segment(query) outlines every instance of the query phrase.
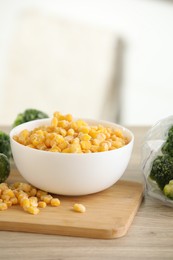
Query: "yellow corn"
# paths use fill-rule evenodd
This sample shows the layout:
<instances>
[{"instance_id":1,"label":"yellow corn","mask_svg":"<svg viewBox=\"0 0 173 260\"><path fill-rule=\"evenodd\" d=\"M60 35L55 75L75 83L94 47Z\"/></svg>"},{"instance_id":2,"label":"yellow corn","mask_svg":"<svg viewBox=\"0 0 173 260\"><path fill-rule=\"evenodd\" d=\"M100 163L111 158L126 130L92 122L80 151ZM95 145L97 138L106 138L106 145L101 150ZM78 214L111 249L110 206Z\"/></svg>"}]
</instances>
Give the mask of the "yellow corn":
<instances>
[{"instance_id":1,"label":"yellow corn","mask_svg":"<svg viewBox=\"0 0 173 260\"><path fill-rule=\"evenodd\" d=\"M69 130L68 128L67 135L73 136L75 132L74 129L70 128Z\"/></svg>"},{"instance_id":2,"label":"yellow corn","mask_svg":"<svg viewBox=\"0 0 173 260\"><path fill-rule=\"evenodd\" d=\"M30 192L30 196L35 196L37 193L37 189L35 188L31 188Z\"/></svg>"},{"instance_id":3,"label":"yellow corn","mask_svg":"<svg viewBox=\"0 0 173 260\"><path fill-rule=\"evenodd\" d=\"M80 133L79 136L80 140L83 141L89 141L91 138L92 137L88 134Z\"/></svg>"},{"instance_id":4,"label":"yellow corn","mask_svg":"<svg viewBox=\"0 0 173 260\"><path fill-rule=\"evenodd\" d=\"M36 197L29 197L29 200L30 206L37 207L38 205L38 198Z\"/></svg>"},{"instance_id":5,"label":"yellow corn","mask_svg":"<svg viewBox=\"0 0 173 260\"><path fill-rule=\"evenodd\" d=\"M108 151L109 149L109 147L107 143L103 142L100 144L99 151L99 152Z\"/></svg>"},{"instance_id":6,"label":"yellow corn","mask_svg":"<svg viewBox=\"0 0 173 260\"><path fill-rule=\"evenodd\" d=\"M38 207L40 208L44 208L48 205L43 201L39 201L38 203Z\"/></svg>"},{"instance_id":7,"label":"yellow corn","mask_svg":"<svg viewBox=\"0 0 173 260\"><path fill-rule=\"evenodd\" d=\"M31 185L27 183L21 183L18 185L18 189L19 189L25 192L30 192L31 188Z\"/></svg>"},{"instance_id":8,"label":"yellow corn","mask_svg":"<svg viewBox=\"0 0 173 260\"><path fill-rule=\"evenodd\" d=\"M90 130L90 127L88 126L83 126L79 127L78 131L81 133L88 134Z\"/></svg>"},{"instance_id":9,"label":"yellow corn","mask_svg":"<svg viewBox=\"0 0 173 260\"><path fill-rule=\"evenodd\" d=\"M89 150L91 147L91 142L87 141L81 141L81 148L84 150Z\"/></svg>"},{"instance_id":10,"label":"yellow corn","mask_svg":"<svg viewBox=\"0 0 173 260\"><path fill-rule=\"evenodd\" d=\"M9 200L4 200L4 204L5 202L7 206L8 207L12 206L12 202Z\"/></svg>"},{"instance_id":11,"label":"yellow corn","mask_svg":"<svg viewBox=\"0 0 173 260\"><path fill-rule=\"evenodd\" d=\"M51 206L52 206L56 207L60 205L60 200L57 198L52 198L50 202Z\"/></svg>"},{"instance_id":12,"label":"yellow corn","mask_svg":"<svg viewBox=\"0 0 173 260\"><path fill-rule=\"evenodd\" d=\"M47 192L42 190L38 190L36 196L39 198L44 195L47 195Z\"/></svg>"},{"instance_id":13,"label":"yellow corn","mask_svg":"<svg viewBox=\"0 0 173 260\"><path fill-rule=\"evenodd\" d=\"M39 198L47 204L51 204L50 203L52 199L52 196L47 194L48 195L43 195Z\"/></svg>"},{"instance_id":14,"label":"yellow corn","mask_svg":"<svg viewBox=\"0 0 173 260\"><path fill-rule=\"evenodd\" d=\"M117 128L105 127L102 125L96 125L90 126L83 120L80 119L73 122L73 118L71 114L63 115L59 112L54 112L52 120L50 126L42 126L31 131L25 130L21 132L18 136L12 137L18 142L29 147L41 150L47 151L67 153L82 153L91 152L102 152L119 148L129 143L128 137L125 137L122 130ZM91 141L91 145L86 142ZM73 144L78 144L78 146L73 146ZM2 185L3 189L7 188ZM104 146L100 144L104 142ZM2 190L1 187L0 185L0 190Z\"/></svg>"},{"instance_id":15,"label":"yellow corn","mask_svg":"<svg viewBox=\"0 0 173 260\"><path fill-rule=\"evenodd\" d=\"M8 189L8 187L6 183L0 183L0 187L1 191L3 191L7 189Z\"/></svg>"},{"instance_id":16,"label":"yellow corn","mask_svg":"<svg viewBox=\"0 0 173 260\"><path fill-rule=\"evenodd\" d=\"M64 128L64 129L68 129L69 125L69 122L66 120L62 120L58 122L58 126Z\"/></svg>"},{"instance_id":17,"label":"yellow corn","mask_svg":"<svg viewBox=\"0 0 173 260\"><path fill-rule=\"evenodd\" d=\"M6 203L2 202L0 204L0 211L6 210L8 207Z\"/></svg>"},{"instance_id":18,"label":"yellow corn","mask_svg":"<svg viewBox=\"0 0 173 260\"><path fill-rule=\"evenodd\" d=\"M21 198L20 204L24 209L30 206L30 200L27 198L23 198L22 200Z\"/></svg>"},{"instance_id":19,"label":"yellow corn","mask_svg":"<svg viewBox=\"0 0 173 260\"><path fill-rule=\"evenodd\" d=\"M10 197L10 201L12 202L12 205L14 205L18 204L18 199L15 197L11 198Z\"/></svg>"},{"instance_id":20,"label":"yellow corn","mask_svg":"<svg viewBox=\"0 0 173 260\"><path fill-rule=\"evenodd\" d=\"M58 147L60 148L60 151L66 148L67 148L68 144L68 142L64 140L64 141L59 144L58 143Z\"/></svg>"},{"instance_id":21,"label":"yellow corn","mask_svg":"<svg viewBox=\"0 0 173 260\"><path fill-rule=\"evenodd\" d=\"M3 194L2 193L1 198L3 201L7 201L10 200L10 196L5 194Z\"/></svg>"},{"instance_id":22,"label":"yellow corn","mask_svg":"<svg viewBox=\"0 0 173 260\"><path fill-rule=\"evenodd\" d=\"M85 206L82 204L77 204L77 203L73 205L73 209L75 212L84 213L86 210Z\"/></svg>"},{"instance_id":23,"label":"yellow corn","mask_svg":"<svg viewBox=\"0 0 173 260\"><path fill-rule=\"evenodd\" d=\"M51 122L51 126L56 127L57 127L58 123L58 118L54 116Z\"/></svg>"},{"instance_id":24,"label":"yellow corn","mask_svg":"<svg viewBox=\"0 0 173 260\"><path fill-rule=\"evenodd\" d=\"M39 208L31 206L28 207L27 208L26 206L25 211L31 214L36 215L40 212Z\"/></svg>"},{"instance_id":25,"label":"yellow corn","mask_svg":"<svg viewBox=\"0 0 173 260\"><path fill-rule=\"evenodd\" d=\"M65 118L68 122L72 122L73 118L71 114L67 114L65 117Z\"/></svg>"},{"instance_id":26,"label":"yellow corn","mask_svg":"<svg viewBox=\"0 0 173 260\"><path fill-rule=\"evenodd\" d=\"M13 191L11 189L7 189L5 190L4 190L2 194L5 195L9 196L11 198L15 196Z\"/></svg>"}]
</instances>

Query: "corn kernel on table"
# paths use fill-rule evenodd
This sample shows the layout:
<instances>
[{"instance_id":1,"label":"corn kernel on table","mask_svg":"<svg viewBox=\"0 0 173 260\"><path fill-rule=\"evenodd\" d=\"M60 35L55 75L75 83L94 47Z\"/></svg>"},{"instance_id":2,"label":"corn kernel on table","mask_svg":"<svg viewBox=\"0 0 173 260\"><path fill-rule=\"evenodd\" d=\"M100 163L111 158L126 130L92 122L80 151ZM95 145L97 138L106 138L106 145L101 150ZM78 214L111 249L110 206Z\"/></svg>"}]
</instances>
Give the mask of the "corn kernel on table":
<instances>
[{"instance_id":1,"label":"corn kernel on table","mask_svg":"<svg viewBox=\"0 0 173 260\"><path fill-rule=\"evenodd\" d=\"M97 239L51 235L28 233L20 232L0 231L0 260L14 259L31 259L35 260L42 259L86 259L139 259L173 259L173 208L161 205L161 203L145 196L141 205L127 234L120 238L107 240L105 239ZM140 170L140 148L145 134L149 127L128 127L134 132L135 138L135 143L131 159L128 167L122 178L122 179L134 181L143 182L143 177ZM1 130L8 132L10 128L6 127L0 127Z\"/></svg>"}]
</instances>

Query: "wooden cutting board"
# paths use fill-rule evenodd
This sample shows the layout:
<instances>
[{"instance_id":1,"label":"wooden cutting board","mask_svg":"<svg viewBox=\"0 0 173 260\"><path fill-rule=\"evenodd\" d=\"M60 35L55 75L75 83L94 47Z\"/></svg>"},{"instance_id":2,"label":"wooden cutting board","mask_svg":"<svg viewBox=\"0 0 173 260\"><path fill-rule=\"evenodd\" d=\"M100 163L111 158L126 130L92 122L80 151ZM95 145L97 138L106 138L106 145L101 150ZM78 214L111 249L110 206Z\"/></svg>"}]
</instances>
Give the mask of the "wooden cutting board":
<instances>
[{"instance_id":1,"label":"wooden cutting board","mask_svg":"<svg viewBox=\"0 0 173 260\"><path fill-rule=\"evenodd\" d=\"M39 233L86 237L108 239L121 237L126 234L133 220L142 200L143 194L143 185L139 183L128 181L119 181L110 188L104 191L91 195L76 197L58 196L61 202L60 206L55 208L48 205L45 209L41 209L39 215L31 215L23 211L23 209L19 206L13 206L6 210L0 212L0 230L17 231ZM77 213L72 210L73 203L82 203L86 208L86 213ZM24 181L17 171L13 171L12 177L8 181Z\"/></svg>"}]
</instances>

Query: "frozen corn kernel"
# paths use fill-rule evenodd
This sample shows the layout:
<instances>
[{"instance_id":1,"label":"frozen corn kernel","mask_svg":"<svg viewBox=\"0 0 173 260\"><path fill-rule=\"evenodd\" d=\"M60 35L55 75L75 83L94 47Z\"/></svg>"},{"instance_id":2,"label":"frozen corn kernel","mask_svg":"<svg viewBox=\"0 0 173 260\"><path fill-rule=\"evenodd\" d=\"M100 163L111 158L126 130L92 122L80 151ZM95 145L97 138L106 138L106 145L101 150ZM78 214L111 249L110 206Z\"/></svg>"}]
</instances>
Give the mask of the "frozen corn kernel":
<instances>
[{"instance_id":1,"label":"frozen corn kernel","mask_svg":"<svg viewBox=\"0 0 173 260\"><path fill-rule=\"evenodd\" d=\"M97 136L97 131L93 128L91 128L89 132L89 134L92 138L96 138Z\"/></svg>"},{"instance_id":2,"label":"frozen corn kernel","mask_svg":"<svg viewBox=\"0 0 173 260\"><path fill-rule=\"evenodd\" d=\"M112 143L113 147L117 148L121 148L123 145L121 141L117 140L118 141L113 141Z\"/></svg>"},{"instance_id":3,"label":"frozen corn kernel","mask_svg":"<svg viewBox=\"0 0 173 260\"><path fill-rule=\"evenodd\" d=\"M20 184L20 182L16 182L10 185L11 190L12 189L17 189Z\"/></svg>"},{"instance_id":4,"label":"frozen corn kernel","mask_svg":"<svg viewBox=\"0 0 173 260\"><path fill-rule=\"evenodd\" d=\"M20 191L17 195L17 196L19 203L22 199L27 198L28 198L28 197L27 193L26 193L22 191Z\"/></svg>"},{"instance_id":5,"label":"frozen corn kernel","mask_svg":"<svg viewBox=\"0 0 173 260\"><path fill-rule=\"evenodd\" d=\"M60 151L66 148L67 148L68 144L68 143L69 142L65 141L59 144L58 145L58 146L60 150Z\"/></svg>"},{"instance_id":6,"label":"frozen corn kernel","mask_svg":"<svg viewBox=\"0 0 173 260\"><path fill-rule=\"evenodd\" d=\"M8 187L6 183L0 183L0 187L1 191L3 191L7 189L8 189Z\"/></svg>"},{"instance_id":7,"label":"frozen corn kernel","mask_svg":"<svg viewBox=\"0 0 173 260\"><path fill-rule=\"evenodd\" d=\"M84 150L89 150L91 147L91 142L89 141L81 141L81 148Z\"/></svg>"},{"instance_id":8,"label":"frozen corn kernel","mask_svg":"<svg viewBox=\"0 0 173 260\"><path fill-rule=\"evenodd\" d=\"M8 207L6 203L5 202L1 202L0 205L0 211L6 210Z\"/></svg>"},{"instance_id":9,"label":"frozen corn kernel","mask_svg":"<svg viewBox=\"0 0 173 260\"><path fill-rule=\"evenodd\" d=\"M87 123L84 121L80 119L76 121L76 123L78 127L78 128L82 126L87 126Z\"/></svg>"},{"instance_id":10,"label":"frozen corn kernel","mask_svg":"<svg viewBox=\"0 0 173 260\"><path fill-rule=\"evenodd\" d=\"M91 152L96 153L94 152L98 152L98 148L100 148L96 145L91 145L91 149L90 147Z\"/></svg>"},{"instance_id":11,"label":"frozen corn kernel","mask_svg":"<svg viewBox=\"0 0 173 260\"><path fill-rule=\"evenodd\" d=\"M51 126L56 127L57 127L58 123L58 118L57 117L53 117L52 121L51 122Z\"/></svg>"},{"instance_id":12,"label":"frozen corn kernel","mask_svg":"<svg viewBox=\"0 0 173 260\"><path fill-rule=\"evenodd\" d=\"M57 198L52 198L50 202L51 206L52 206L56 207L60 205L60 200Z\"/></svg>"},{"instance_id":13,"label":"frozen corn kernel","mask_svg":"<svg viewBox=\"0 0 173 260\"><path fill-rule=\"evenodd\" d=\"M68 128L67 135L73 136L75 132L74 129L70 128L69 130Z\"/></svg>"},{"instance_id":14,"label":"frozen corn kernel","mask_svg":"<svg viewBox=\"0 0 173 260\"><path fill-rule=\"evenodd\" d=\"M27 183L20 183L22 184L18 186L18 189L20 189L24 191L25 192L30 192L31 188L31 185Z\"/></svg>"},{"instance_id":15,"label":"frozen corn kernel","mask_svg":"<svg viewBox=\"0 0 173 260\"><path fill-rule=\"evenodd\" d=\"M81 133L88 134L90 130L90 127L88 126L83 126L79 127L78 131Z\"/></svg>"},{"instance_id":16,"label":"frozen corn kernel","mask_svg":"<svg viewBox=\"0 0 173 260\"><path fill-rule=\"evenodd\" d=\"M36 215L40 212L39 208L31 206L28 207L27 208L26 206L25 211L31 214Z\"/></svg>"},{"instance_id":17,"label":"frozen corn kernel","mask_svg":"<svg viewBox=\"0 0 173 260\"><path fill-rule=\"evenodd\" d=\"M116 129L115 132L114 132L117 137L123 138L123 133L121 129Z\"/></svg>"},{"instance_id":18,"label":"frozen corn kernel","mask_svg":"<svg viewBox=\"0 0 173 260\"><path fill-rule=\"evenodd\" d=\"M41 196L49 194L47 192L42 190L38 190L36 196L39 198L41 198Z\"/></svg>"},{"instance_id":19,"label":"frozen corn kernel","mask_svg":"<svg viewBox=\"0 0 173 260\"><path fill-rule=\"evenodd\" d=\"M38 198L36 197L29 197L29 201L31 206L36 207L38 206Z\"/></svg>"},{"instance_id":20,"label":"frozen corn kernel","mask_svg":"<svg viewBox=\"0 0 173 260\"><path fill-rule=\"evenodd\" d=\"M7 207L11 207L12 205L12 203L9 199L8 201L4 200L4 203L6 203Z\"/></svg>"},{"instance_id":21,"label":"frozen corn kernel","mask_svg":"<svg viewBox=\"0 0 173 260\"><path fill-rule=\"evenodd\" d=\"M72 122L73 118L71 114L67 114L65 117L65 118L68 122Z\"/></svg>"},{"instance_id":22,"label":"frozen corn kernel","mask_svg":"<svg viewBox=\"0 0 173 260\"><path fill-rule=\"evenodd\" d=\"M68 129L69 127L69 122L66 120L62 120L58 122L58 126L64 128L64 129Z\"/></svg>"},{"instance_id":23,"label":"frozen corn kernel","mask_svg":"<svg viewBox=\"0 0 173 260\"><path fill-rule=\"evenodd\" d=\"M37 189L35 188L31 188L30 192L30 196L35 196L37 193Z\"/></svg>"},{"instance_id":24,"label":"frozen corn kernel","mask_svg":"<svg viewBox=\"0 0 173 260\"><path fill-rule=\"evenodd\" d=\"M39 201L38 203L38 207L40 208L44 208L48 205L43 201Z\"/></svg>"},{"instance_id":25,"label":"frozen corn kernel","mask_svg":"<svg viewBox=\"0 0 173 260\"><path fill-rule=\"evenodd\" d=\"M73 205L73 209L75 212L84 213L86 210L85 206L82 204L77 204L77 203Z\"/></svg>"},{"instance_id":26,"label":"frozen corn kernel","mask_svg":"<svg viewBox=\"0 0 173 260\"><path fill-rule=\"evenodd\" d=\"M30 205L30 200L27 198L23 198L22 200L21 198L20 205L24 208L31 206Z\"/></svg>"},{"instance_id":27,"label":"frozen corn kernel","mask_svg":"<svg viewBox=\"0 0 173 260\"><path fill-rule=\"evenodd\" d=\"M9 189L7 189L2 192L3 195L7 195L12 198L13 197L15 196L13 190Z\"/></svg>"},{"instance_id":28,"label":"frozen corn kernel","mask_svg":"<svg viewBox=\"0 0 173 260\"><path fill-rule=\"evenodd\" d=\"M39 198L47 204L51 204L50 203L53 197L49 194L45 195L43 195Z\"/></svg>"},{"instance_id":29,"label":"frozen corn kernel","mask_svg":"<svg viewBox=\"0 0 173 260\"><path fill-rule=\"evenodd\" d=\"M77 137L75 137L72 141L71 143L74 144L80 144L80 139Z\"/></svg>"},{"instance_id":30,"label":"frozen corn kernel","mask_svg":"<svg viewBox=\"0 0 173 260\"><path fill-rule=\"evenodd\" d=\"M102 142L99 147L99 152L108 151L109 149L109 147L107 143L103 142Z\"/></svg>"},{"instance_id":31,"label":"frozen corn kernel","mask_svg":"<svg viewBox=\"0 0 173 260\"><path fill-rule=\"evenodd\" d=\"M69 147L69 152L72 153L80 153L81 152L81 148L80 144L70 144Z\"/></svg>"},{"instance_id":32,"label":"frozen corn kernel","mask_svg":"<svg viewBox=\"0 0 173 260\"><path fill-rule=\"evenodd\" d=\"M18 199L15 197L11 198L10 197L10 201L12 202L12 205L14 205L18 204Z\"/></svg>"},{"instance_id":33,"label":"frozen corn kernel","mask_svg":"<svg viewBox=\"0 0 173 260\"><path fill-rule=\"evenodd\" d=\"M54 146L49 150L52 152L61 152L61 150L58 146Z\"/></svg>"},{"instance_id":34,"label":"frozen corn kernel","mask_svg":"<svg viewBox=\"0 0 173 260\"><path fill-rule=\"evenodd\" d=\"M10 196L5 194L3 194L2 193L1 198L3 201L7 201L10 200Z\"/></svg>"},{"instance_id":35,"label":"frozen corn kernel","mask_svg":"<svg viewBox=\"0 0 173 260\"><path fill-rule=\"evenodd\" d=\"M80 140L83 141L89 141L91 138L92 137L88 134L80 133L79 136Z\"/></svg>"}]
</instances>

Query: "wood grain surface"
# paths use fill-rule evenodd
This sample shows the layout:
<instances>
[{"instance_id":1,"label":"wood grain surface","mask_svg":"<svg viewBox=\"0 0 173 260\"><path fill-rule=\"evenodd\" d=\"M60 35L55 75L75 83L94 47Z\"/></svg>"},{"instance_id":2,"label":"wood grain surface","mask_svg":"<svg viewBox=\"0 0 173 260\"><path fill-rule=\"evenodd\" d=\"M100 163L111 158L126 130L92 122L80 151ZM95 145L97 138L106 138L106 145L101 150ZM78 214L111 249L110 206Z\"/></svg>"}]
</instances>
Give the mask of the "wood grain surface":
<instances>
[{"instance_id":1,"label":"wood grain surface","mask_svg":"<svg viewBox=\"0 0 173 260\"><path fill-rule=\"evenodd\" d=\"M115 238L120 237L126 234L131 224L143 197L143 186L142 184L129 181L120 181L106 190L92 195L72 197L64 196L58 196L62 204L58 207L47 206L44 210L43 208L38 215L34 216L23 211L23 209L19 206L12 206L7 210L0 213L0 230L20 231L37 233L48 234L54 234L74 236L98 238ZM88 209L83 214L74 212L72 209L74 203L82 203ZM8 183L16 181L23 181L17 170L12 170Z\"/></svg>"}]
</instances>

